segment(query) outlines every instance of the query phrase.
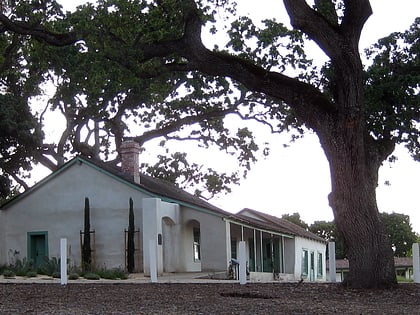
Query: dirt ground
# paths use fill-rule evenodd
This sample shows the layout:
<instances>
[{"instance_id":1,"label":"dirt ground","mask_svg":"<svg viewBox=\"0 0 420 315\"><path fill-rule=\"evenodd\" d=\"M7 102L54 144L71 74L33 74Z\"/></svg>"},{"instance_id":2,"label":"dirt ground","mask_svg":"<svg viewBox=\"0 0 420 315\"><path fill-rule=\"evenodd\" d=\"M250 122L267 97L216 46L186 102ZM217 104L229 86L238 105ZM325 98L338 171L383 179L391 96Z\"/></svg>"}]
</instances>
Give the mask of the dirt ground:
<instances>
[{"instance_id":1,"label":"dirt ground","mask_svg":"<svg viewBox=\"0 0 420 315\"><path fill-rule=\"evenodd\" d=\"M0 314L268 314L420 314L420 284L402 284L395 290L348 290L338 284L284 283L251 283L244 285L236 283L216 283L70 283L64 286L50 283L0 283Z\"/></svg>"}]
</instances>

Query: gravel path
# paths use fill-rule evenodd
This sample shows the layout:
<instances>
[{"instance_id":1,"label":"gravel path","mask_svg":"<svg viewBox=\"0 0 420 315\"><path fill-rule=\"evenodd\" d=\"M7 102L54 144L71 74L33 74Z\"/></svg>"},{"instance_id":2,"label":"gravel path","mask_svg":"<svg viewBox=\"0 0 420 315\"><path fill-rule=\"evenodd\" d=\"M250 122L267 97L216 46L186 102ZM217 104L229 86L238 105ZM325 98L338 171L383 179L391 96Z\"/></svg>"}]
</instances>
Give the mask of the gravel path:
<instances>
[{"instance_id":1,"label":"gravel path","mask_svg":"<svg viewBox=\"0 0 420 315\"><path fill-rule=\"evenodd\" d=\"M420 314L420 284L403 284L393 290L345 290L339 284L253 283L242 285L235 283L135 283L70 283L66 286L50 283L0 283L0 314L268 314Z\"/></svg>"}]
</instances>

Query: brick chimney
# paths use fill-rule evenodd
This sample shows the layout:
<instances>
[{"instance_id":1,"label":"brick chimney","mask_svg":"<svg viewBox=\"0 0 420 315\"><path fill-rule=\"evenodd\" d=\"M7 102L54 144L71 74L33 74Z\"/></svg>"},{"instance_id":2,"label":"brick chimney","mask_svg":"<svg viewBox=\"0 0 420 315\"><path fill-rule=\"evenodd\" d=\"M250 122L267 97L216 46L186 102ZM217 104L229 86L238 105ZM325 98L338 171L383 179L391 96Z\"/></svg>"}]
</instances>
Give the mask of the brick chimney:
<instances>
[{"instance_id":1,"label":"brick chimney","mask_svg":"<svg viewBox=\"0 0 420 315\"><path fill-rule=\"evenodd\" d=\"M140 145L136 142L132 140L126 140L120 145L121 167L123 172L131 176L135 183L140 184L139 161Z\"/></svg>"}]
</instances>

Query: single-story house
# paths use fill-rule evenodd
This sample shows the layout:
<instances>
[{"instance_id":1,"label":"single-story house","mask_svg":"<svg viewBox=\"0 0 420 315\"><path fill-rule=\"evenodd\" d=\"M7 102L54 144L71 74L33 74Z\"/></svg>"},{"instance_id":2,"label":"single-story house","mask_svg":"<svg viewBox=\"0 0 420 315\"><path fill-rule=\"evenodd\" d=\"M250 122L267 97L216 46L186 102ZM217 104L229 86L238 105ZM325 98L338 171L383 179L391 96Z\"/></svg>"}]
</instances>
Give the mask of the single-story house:
<instances>
[{"instance_id":1,"label":"single-story house","mask_svg":"<svg viewBox=\"0 0 420 315\"><path fill-rule=\"evenodd\" d=\"M213 272L228 273L237 256L239 241L246 241L246 255L250 279L278 279L326 281L326 242L317 236L285 220L253 210L246 209L237 214L233 214L217 207L164 181L139 173L139 145L133 141L125 141L121 147L121 167L112 166L100 161L81 156L74 158L28 190L0 206L0 265L12 264L18 259L32 259L36 265L42 264L45 258L60 257L60 238L67 238L69 266L80 266L84 224L84 202L87 197L90 203L91 246L93 262L96 268L126 268L126 262L129 198L133 200L135 228L135 272L150 274L149 244L155 247L158 274L165 272Z\"/></svg>"}]
</instances>

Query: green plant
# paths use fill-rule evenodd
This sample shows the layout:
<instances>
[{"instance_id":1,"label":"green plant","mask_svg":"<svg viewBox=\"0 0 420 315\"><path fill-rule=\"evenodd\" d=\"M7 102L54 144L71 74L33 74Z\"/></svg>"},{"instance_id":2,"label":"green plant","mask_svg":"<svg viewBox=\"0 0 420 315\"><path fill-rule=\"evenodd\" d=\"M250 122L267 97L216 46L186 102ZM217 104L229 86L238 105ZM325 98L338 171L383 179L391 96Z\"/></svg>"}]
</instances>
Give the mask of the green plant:
<instances>
[{"instance_id":1,"label":"green plant","mask_svg":"<svg viewBox=\"0 0 420 315\"><path fill-rule=\"evenodd\" d=\"M38 275L36 271L30 270L32 271L28 271L25 276L30 278L37 277L37 275Z\"/></svg>"},{"instance_id":2,"label":"green plant","mask_svg":"<svg viewBox=\"0 0 420 315\"><path fill-rule=\"evenodd\" d=\"M92 280L99 280L100 278L100 276L98 274L90 272L91 273L86 273L84 276L85 279Z\"/></svg>"},{"instance_id":3,"label":"green plant","mask_svg":"<svg viewBox=\"0 0 420 315\"><path fill-rule=\"evenodd\" d=\"M74 273L70 273L68 277L69 280L77 280L79 278L79 274L72 272Z\"/></svg>"},{"instance_id":4,"label":"green plant","mask_svg":"<svg viewBox=\"0 0 420 315\"><path fill-rule=\"evenodd\" d=\"M61 272L59 271L55 271L50 275L54 278L60 278L61 276Z\"/></svg>"},{"instance_id":5,"label":"green plant","mask_svg":"<svg viewBox=\"0 0 420 315\"><path fill-rule=\"evenodd\" d=\"M3 276L6 278L14 278L16 274L15 273L14 271L9 269L5 269L3 272Z\"/></svg>"},{"instance_id":6,"label":"green plant","mask_svg":"<svg viewBox=\"0 0 420 315\"><path fill-rule=\"evenodd\" d=\"M60 268L60 259L55 258L57 257L52 257L50 260L48 257L45 257L45 261L43 265L39 268L38 269L38 273L40 274L52 276L55 272L59 272Z\"/></svg>"},{"instance_id":7,"label":"green plant","mask_svg":"<svg viewBox=\"0 0 420 315\"><path fill-rule=\"evenodd\" d=\"M128 277L127 273L123 270L119 268L114 268L112 269L106 269L98 270L97 273L101 278L113 280L119 279L124 280L128 278Z\"/></svg>"},{"instance_id":8,"label":"green plant","mask_svg":"<svg viewBox=\"0 0 420 315\"><path fill-rule=\"evenodd\" d=\"M30 271L35 271L34 267L33 260L25 258L21 259L23 260L16 260L15 265L10 267L10 269L14 270L15 274L18 276L24 276Z\"/></svg>"}]
</instances>

